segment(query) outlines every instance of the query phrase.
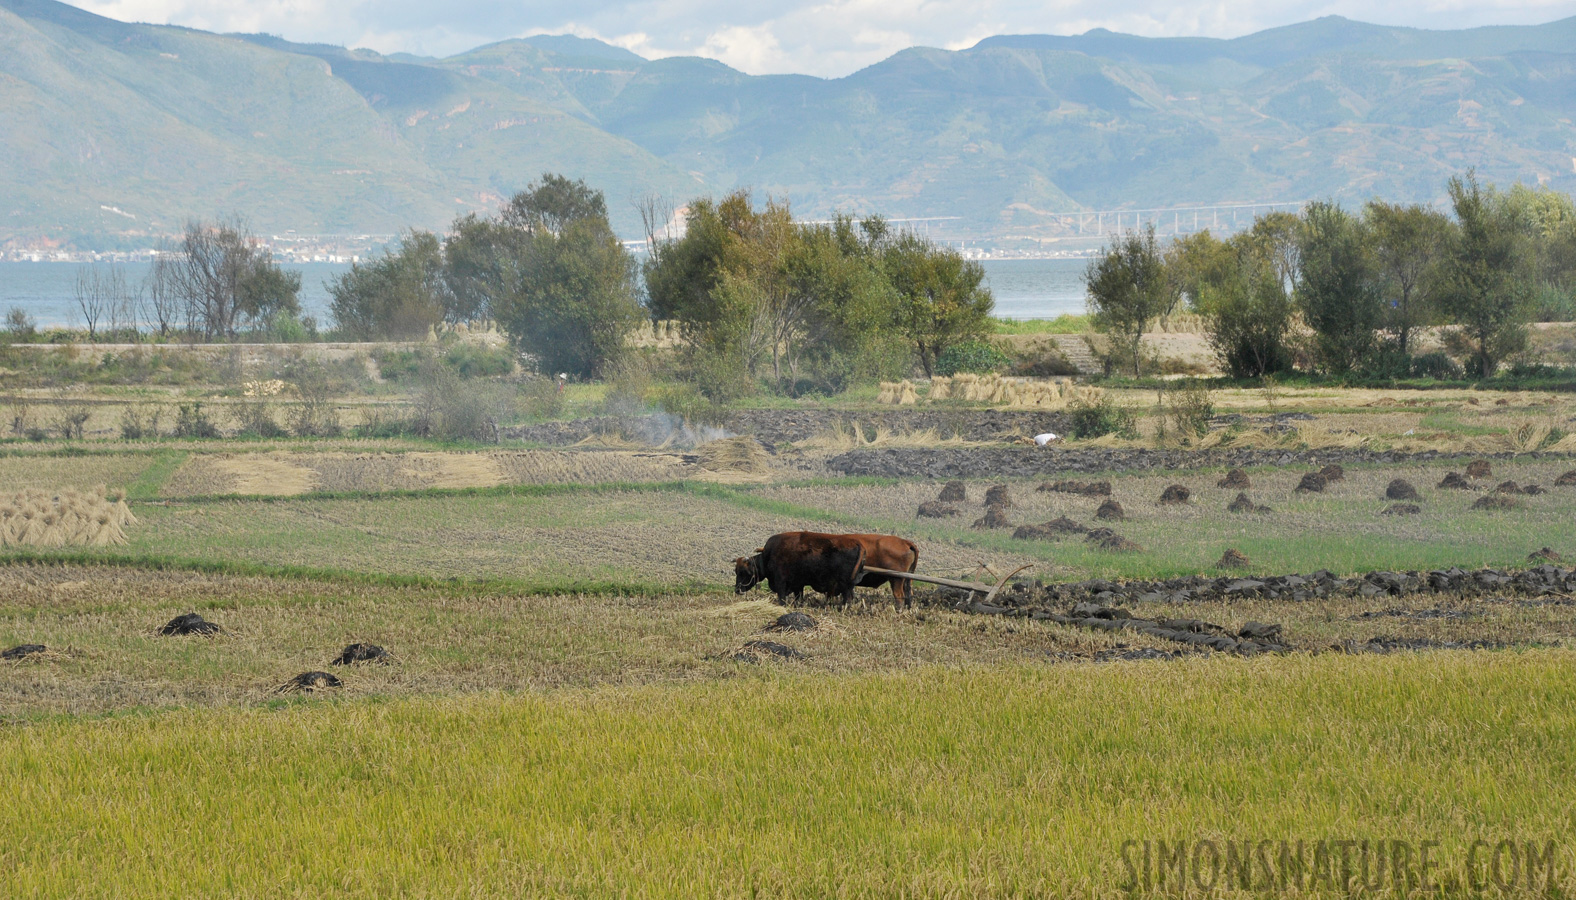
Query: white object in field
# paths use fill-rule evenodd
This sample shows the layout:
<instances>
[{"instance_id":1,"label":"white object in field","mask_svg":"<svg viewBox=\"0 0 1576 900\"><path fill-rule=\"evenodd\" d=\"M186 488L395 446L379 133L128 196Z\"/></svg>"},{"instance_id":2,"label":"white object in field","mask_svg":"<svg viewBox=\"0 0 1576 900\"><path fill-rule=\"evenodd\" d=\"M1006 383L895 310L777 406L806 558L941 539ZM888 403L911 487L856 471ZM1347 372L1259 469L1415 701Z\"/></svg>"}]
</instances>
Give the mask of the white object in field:
<instances>
[{"instance_id":1,"label":"white object in field","mask_svg":"<svg viewBox=\"0 0 1576 900\"><path fill-rule=\"evenodd\" d=\"M1059 440L1058 435L1048 432L1034 436L1035 445L1042 447L1053 441Z\"/></svg>"}]
</instances>

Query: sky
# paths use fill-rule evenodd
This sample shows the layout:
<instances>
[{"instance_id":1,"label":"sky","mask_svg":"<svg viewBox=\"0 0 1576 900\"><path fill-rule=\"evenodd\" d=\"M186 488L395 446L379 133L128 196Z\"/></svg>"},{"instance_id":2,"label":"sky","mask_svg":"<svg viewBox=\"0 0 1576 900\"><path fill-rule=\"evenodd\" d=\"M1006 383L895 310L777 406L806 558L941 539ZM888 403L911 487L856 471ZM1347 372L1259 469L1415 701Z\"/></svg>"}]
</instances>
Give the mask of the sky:
<instances>
[{"instance_id":1,"label":"sky","mask_svg":"<svg viewBox=\"0 0 1576 900\"><path fill-rule=\"evenodd\" d=\"M1576 0L1504 0L1466 3L1459 0L1397 0L1381 5L1368 0L906 0L504 0L154 0L78 0L74 5L120 20L179 25L219 32L265 32L300 42L320 42L442 57L507 38L567 33L604 40L650 58L684 55L708 56L750 74L802 73L822 77L841 77L914 45L959 50L995 34L1078 34L1097 27L1141 35L1232 37L1333 14L1381 24L1447 29L1499 24L1536 24L1576 15Z\"/></svg>"}]
</instances>

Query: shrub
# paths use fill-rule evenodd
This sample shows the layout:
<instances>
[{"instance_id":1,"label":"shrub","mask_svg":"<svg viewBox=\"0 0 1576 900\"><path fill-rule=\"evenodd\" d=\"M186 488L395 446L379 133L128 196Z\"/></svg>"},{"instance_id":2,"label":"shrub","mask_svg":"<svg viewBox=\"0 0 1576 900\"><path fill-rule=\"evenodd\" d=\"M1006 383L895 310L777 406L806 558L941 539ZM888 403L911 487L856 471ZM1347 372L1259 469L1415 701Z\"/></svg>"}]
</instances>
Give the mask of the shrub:
<instances>
[{"instance_id":1,"label":"shrub","mask_svg":"<svg viewBox=\"0 0 1576 900\"><path fill-rule=\"evenodd\" d=\"M159 427L163 412L157 407L153 407L150 411L138 406L128 406L123 410L119 425L122 438L128 440L139 440L145 438L155 438L159 436Z\"/></svg>"},{"instance_id":2,"label":"shrub","mask_svg":"<svg viewBox=\"0 0 1576 900\"><path fill-rule=\"evenodd\" d=\"M1171 425L1182 435L1202 436L1208 432L1214 409L1210 392L1203 382L1193 379L1187 379L1176 383L1167 393L1168 407L1166 415Z\"/></svg>"},{"instance_id":3,"label":"shrub","mask_svg":"<svg viewBox=\"0 0 1576 900\"><path fill-rule=\"evenodd\" d=\"M493 377L513 374L515 367L514 354L506 347L492 348L471 343L461 342L450 347L443 357L444 364L462 378Z\"/></svg>"},{"instance_id":4,"label":"shrub","mask_svg":"<svg viewBox=\"0 0 1576 900\"><path fill-rule=\"evenodd\" d=\"M647 406L647 397L652 389L653 378L648 363L640 356L630 352L610 365L607 372L608 392L604 401L604 413L611 415L634 415L643 412Z\"/></svg>"},{"instance_id":5,"label":"shrub","mask_svg":"<svg viewBox=\"0 0 1576 900\"><path fill-rule=\"evenodd\" d=\"M1093 438L1111 434L1127 438L1137 437L1136 416L1132 410L1117 405L1107 395L1091 401L1084 400L1076 401L1068 407L1069 429L1073 437L1082 439Z\"/></svg>"},{"instance_id":6,"label":"shrub","mask_svg":"<svg viewBox=\"0 0 1576 900\"><path fill-rule=\"evenodd\" d=\"M556 378L537 376L526 379L521 386L519 396L520 404L525 415L531 419L552 419L562 414L565 404L564 396Z\"/></svg>"},{"instance_id":7,"label":"shrub","mask_svg":"<svg viewBox=\"0 0 1576 900\"><path fill-rule=\"evenodd\" d=\"M220 436L219 430L210 420L204 410L201 402L194 402L190 404L179 404L173 434L177 438L216 438Z\"/></svg>"},{"instance_id":8,"label":"shrub","mask_svg":"<svg viewBox=\"0 0 1576 900\"><path fill-rule=\"evenodd\" d=\"M984 341L968 341L949 346L937 358L935 369L936 375L951 376L961 372L982 374L994 372L1004 369L1010 365L1012 361L1004 352L992 343Z\"/></svg>"},{"instance_id":9,"label":"shrub","mask_svg":"<svg viewBox=\"0 0 1576 900\"><path fill-rule=\"evenodd\" d=\"M1464 377L1464 370L1444 353L1438 351L1413 357L1410 362L1410 373L1416 377L1427 377L1443 380L1457 380Z\"/></svg>"}]
</instances>

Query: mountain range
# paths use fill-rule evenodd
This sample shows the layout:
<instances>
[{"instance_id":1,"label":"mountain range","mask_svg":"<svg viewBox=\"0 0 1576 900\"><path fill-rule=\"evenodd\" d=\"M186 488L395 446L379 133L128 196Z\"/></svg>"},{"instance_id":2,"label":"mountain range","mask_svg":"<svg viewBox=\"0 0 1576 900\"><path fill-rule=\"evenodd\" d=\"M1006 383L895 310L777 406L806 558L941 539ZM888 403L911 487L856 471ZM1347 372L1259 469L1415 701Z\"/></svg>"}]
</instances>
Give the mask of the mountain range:
<instances>
[{"instance_id":1,"label":"mountain range","mask_svg":"<svg viewBox=\"0 0 1576 900\"><path fill-rule=\"evenodd\" d=\"M843 78L745 74L703 57L650 60L598 41L563 35L508 40L442 59L115 21L51 0L0 1L0 243L137 244L178 229L185 218L240 214L260 233L392 233L410 227L442 229L458 214L491 209L546 170L583 178L606 193L615 226L626 237L639 237L638 198L657 194L673 203L743 187L788 200L805 217L877 212L896 218L947 217L950 234L1002 241L1053 235L1056 213L1312 199L1436 201L1448 177L1474 166L1484 180L1576 188L1576 17L1544 25L1438 31L1371 25L1332 16L1234 39L1136 37L1097 29L1078 36L1002 35L960 52L914 47Z\"/></svg>"}]
</instances>

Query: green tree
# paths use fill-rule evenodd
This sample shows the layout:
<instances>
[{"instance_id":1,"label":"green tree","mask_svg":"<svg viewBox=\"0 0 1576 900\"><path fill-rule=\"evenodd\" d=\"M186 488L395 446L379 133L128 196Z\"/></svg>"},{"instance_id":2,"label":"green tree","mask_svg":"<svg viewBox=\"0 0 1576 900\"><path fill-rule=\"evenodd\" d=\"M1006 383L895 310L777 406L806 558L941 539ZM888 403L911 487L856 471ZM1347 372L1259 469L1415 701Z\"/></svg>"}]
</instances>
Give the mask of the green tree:
<instances>
[{"instance_id":1,"label":"green tree","mask_svg":"<svg viewBox=\"0 0 1576 900\"><path fill-rule=\"evenodd\" d=\"M516 348L535 357L543 370L591 378L623 354L626 337L644 315L637 301L634 262L610 227L602 195L579 181L571 182L561 176L544 175L542 179L514 197L500 222L513 235L506 245L515 252L501 258L502 287L493 291L493 310L498 322Z\"/></svg>"},{"instance_id":2,"label":"green tree","mask_svg":"<svg viewBox=\"0 0 1576 900\"><path fill-rule=\"evenodd\" d=\"M1480 186L1473 171L1452 178L1447 185L1458 226L1442 267L1441 301L1471 348L1470 371L1486 377L1493 376L1501 360L1525 348L1530 278L1527 235L1515 209L1489 187Z\"/></svg>"},{"instance_id":3,"label":"green tree","mask_svg":"<svg viewBox=\"0 0 1576 900\"><path fill-rule=\"evenodd\" d=\"M350 340L421 340L444 319L446 287L443 277L443 246L434 234L423 231L412 231L402 236L397 248L386 248L380 257L354 265L330 284L330 311L339 331Z\"/></svg>"},{"instance_id":4,"label":"green tree","mask_svg":"<svg viewBox=\"0 0 1576 900\"><path fill-rule=\"evenodd\" d=\"M1410 354L1411 332L1431 319L1437 308L1437 286L1439 265L1450 239L1451 222L1443 213L1418 204L1404 206L1373 200L1364 207L1364 219L1375 261L1383 279L1382 288L1388 301L1383 316L1384 328L1393 334L1403 357Z\"/></svg>"},{"instance_id":5,"label":"green tree","mask_svg":"<svg viewBox=\"0 0 1576 900\"><path fill-rule=\"evenodd\" d=\"M1103 254L1090 262L1085 275L1089 306L1093 312L1092 323L1097 330L1111 334L1124 342L1132 358L1134 378L1140 376L1142 337L1153 320L1172 313L1179 299L1179 285L1172 278L1157 243L1154 226L1150 225L1145 231L1128 233L1115 241Z\"/></svg>"},{"instance_id":6,"label":"green tree","mask_svg":"<svg viewBox=\"0 0 1576 900\"><path fill-rule=\"evenodd\" d=\"M1307 323L1314 330L1316 355L1321 369L1338 375L1360 367L1376 347L1376 332L1381 320L1381 297L1377 270L1369 253L1368 240L1360 221L1333 202L1321 201L1308 205L1300 234L1296 298Z\"/></svg>"},{"instance_id":7,"label":"green tree","mask_svg":"<svg viewBox=\"0 0 1576 900\"><path fill-rule=\"evenodd\" d=\"M926 375L933 375L936 360L950 345L975 340L984 340L991 330L990 315L994 308L994 299L984 284L984 269L978 262L968 260L955 250L935 245L930 240L905 232L885 245L883 256L885 274L896 295L896 327L910 342Z\"/></svg>"}]
</instances>

